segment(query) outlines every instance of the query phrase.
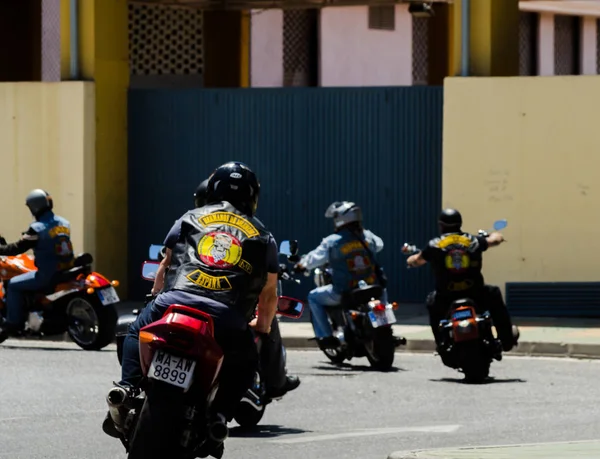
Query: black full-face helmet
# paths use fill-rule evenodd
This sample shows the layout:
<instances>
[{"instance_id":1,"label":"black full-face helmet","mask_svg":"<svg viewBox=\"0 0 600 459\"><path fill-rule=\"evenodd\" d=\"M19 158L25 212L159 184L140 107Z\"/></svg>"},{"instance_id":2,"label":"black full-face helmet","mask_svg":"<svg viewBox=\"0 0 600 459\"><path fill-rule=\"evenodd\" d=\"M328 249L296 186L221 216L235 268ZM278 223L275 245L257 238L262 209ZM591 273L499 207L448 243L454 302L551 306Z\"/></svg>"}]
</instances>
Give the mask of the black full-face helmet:
<instances>
[{"instance_id":1,"label":"black full-face helmet","mask_svg":"<svg viewBox=\"0 0 600 459\"><path fill-rule=\"evenodd\" d=\"M206 179L198 185L194 194L194 204L196 208L204 207L207 203L207 191L209 179Z\"/></svg>"},{"instance_id":2,"label":"black full-face helmet","mask_svg":"<svg viewBox=\"0 0 600 459\"><path fill-rule=\"evenodd\" d=\"M438 219L438 223L441 231L443 233L457 232L461 231L462 223L462 217L459 211L451 208L447 208L442 211Z\"/></svg>"},{"instance_id":3,"label":"black full-face helmet","mask_svg":"<svg viewBox=\"0 0 600 459\"><path fill-rule=\"evenodd\" d=\"M44 190L40 189L34 189L27 195L25 204L29 209L32 215L37 218L46 212L53 209L53 202L52 198L49 193Z\"/></svg>"},{"instance_id":4,"label":"black full-face helmet","mask_svg":"<svg viewBox=\"0 0 600 459\"><path fill-rule=\"evenodd\" d=\"M227 201L242 213L253 217L256 213L260 191L260 184L254 172L246 165L240 162L232 161L219 166L212 174L208 180L207 198L208 202L214 202Z\"/></svg>"}]
</instances>

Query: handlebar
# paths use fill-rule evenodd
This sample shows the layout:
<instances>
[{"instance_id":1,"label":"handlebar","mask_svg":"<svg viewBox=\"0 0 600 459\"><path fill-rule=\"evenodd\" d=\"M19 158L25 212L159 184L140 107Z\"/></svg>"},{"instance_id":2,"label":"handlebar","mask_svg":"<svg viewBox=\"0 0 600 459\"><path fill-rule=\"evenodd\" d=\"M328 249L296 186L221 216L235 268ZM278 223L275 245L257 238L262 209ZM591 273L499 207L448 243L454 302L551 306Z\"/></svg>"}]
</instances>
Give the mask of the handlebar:
<instances>
[{"instance_id":1,"label":"handlebar","mask_svg":"<svg viewBox=\"0 0 600 459\"><path fill-rule=\"evenodd\" d=\"M280 264L279 267L278 279L289 281L295 282L299 284L302 283L297 279L292 276L297 273L296 272L293 268L288 268L285 264Z\"/></svg>"}]
</instances>

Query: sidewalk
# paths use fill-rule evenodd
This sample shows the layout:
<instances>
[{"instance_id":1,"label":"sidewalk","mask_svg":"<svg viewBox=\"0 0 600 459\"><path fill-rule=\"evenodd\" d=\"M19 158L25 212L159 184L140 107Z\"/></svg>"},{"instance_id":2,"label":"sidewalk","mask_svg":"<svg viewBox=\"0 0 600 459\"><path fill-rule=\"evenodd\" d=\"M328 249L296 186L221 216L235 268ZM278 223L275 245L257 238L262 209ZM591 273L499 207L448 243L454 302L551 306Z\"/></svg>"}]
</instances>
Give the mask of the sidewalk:
<instances>
[{"instance_id":1,"label":"sidewalk","mask_svg":"<svg viewBox=\"0 0 600 459\"><path fill-rule=\"evenodd\" d=\"M506 355L523 355L589 358L600 358L600 319L521 318L516 316L513 320L520 329L521 335L518 347L511 351ZM398 322L393 326L395 334L407 338L407 346L400 346L399 351L418 352L435 352L435 346L429 324L428 316L423 314L424 307L420 305L401 305L396 314ZM281 333L286 347L295 348L316 348L316 342L306 340L314 336L311 324L307 322L284 320L280 322Z\"/></svg>"},{"instance_id":2,"label":"sidewalk","mask_svg":"<svg viewBox=\"0 0 600 459\"><path fill-rule=\"evenodd\" d=\"M587 358L600 358L600 319L572 319L526 318L515 317L513 322L519 326L521 333L519 346L507 355L516 355L553 356ZM434 353L435 347L430 328L428 318L424 313L424 305L401 305L396 312L397 322L393 327L395 335L405 337L408 341L406 346L401 346L398 351ZM315 336L309 321L309 313L305 310L303 317L299 320L281 319L280 326L284 344L289 349L308 349L317 348L315 340L308 341ZM124 302L118 306L119 315L125 314L141 304L130 302ZM43 338L41 339L50 341L70 341L67 335Z\"/></svg>"},{"instance_id":3,"label":"sidewalk","mask_svg":"<svg viewBox=\"0 0 600 459\"><path fill-rule=\"evenodd\" d=\"M600 441L586 441L582 442L573 442L504 446L480 447L471 447L451 449L438 449L426 451L400 452L391 453L387 459L596 459L600 457Z\"/></svg>"}]
</instances>

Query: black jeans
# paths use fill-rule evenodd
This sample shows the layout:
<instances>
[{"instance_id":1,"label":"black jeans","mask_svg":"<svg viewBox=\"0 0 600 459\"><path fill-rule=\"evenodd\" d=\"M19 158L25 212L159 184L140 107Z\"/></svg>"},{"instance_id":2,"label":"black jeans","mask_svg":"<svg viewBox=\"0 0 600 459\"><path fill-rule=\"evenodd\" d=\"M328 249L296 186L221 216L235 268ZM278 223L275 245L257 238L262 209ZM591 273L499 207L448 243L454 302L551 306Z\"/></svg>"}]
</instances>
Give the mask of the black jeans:
<instances>
[{"instance_id":1,"label":"black jeans","mask_svg":"<svg viewBox=\"0 0 600 459\"><path fill-rule=\"evenodd\" d=\"M232 419L238 404L246 391L252 384L258 361L258 355L252 332L249 328L243 330L218 327L215 322L215 339L224 353L224 357L219 377L219 389L213 403L213 410L224 415L228 420ZM121 383L136 386L142 378L139 350L139 335L140 329L162 318L167 308L158 306L152 300L142 311L135 322L131 324L123 345L122 378Z\"/></svg>"},{"instance_id":2,"label":"black jeans","mask_svg":"<svg viewBox=\"0 0 600 459\"><path fill-rule=\"evenodd\" d=\"M486 284L483 288L470 292L451 295L439 295L434 291L429 294L426 302L429 313L430 325L437 344L441 344L438 325L441 320L447 319L449 308L452 302L462 298L468 298L472 300L477 304L477 313L484 313L487 309L490 313L499 338L503 343L508 342L512 342L513 338L512 333L512 323L510 315L503 300L501 291L498 287Z\"/></svg>"},{"instance_id":3,"label":"black jeans","mask_svg":"<svg viewBox=\"0 0 600 459\"><path fill-rule=\"evenodd\" d=\"M262 340L260 354L260 362L267 391L277 391L283 388L286 382L285 355L277 317L274 317L271 326L271 331L267 338Z\"/></svg>"}]
</instances>

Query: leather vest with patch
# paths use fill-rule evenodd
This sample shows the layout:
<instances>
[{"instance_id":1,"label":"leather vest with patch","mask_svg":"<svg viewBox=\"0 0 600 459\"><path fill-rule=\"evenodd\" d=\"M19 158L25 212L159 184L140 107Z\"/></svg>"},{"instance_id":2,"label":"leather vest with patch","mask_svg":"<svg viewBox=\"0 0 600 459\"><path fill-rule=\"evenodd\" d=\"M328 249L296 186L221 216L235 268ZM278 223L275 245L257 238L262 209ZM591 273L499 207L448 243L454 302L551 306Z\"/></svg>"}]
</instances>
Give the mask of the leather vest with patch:
<instances>
[{"instance_id":1,"label":"leather vest with patch","mask_svg":"<svg viewBox=\"0 0 600 459\"><path fill-rule=\"evenodd\" d=\"M164 291L173 290L181 290L209 298L235 308L249 318L255 309L260 294L267 280L267 251L270 234L256 218L250 218L240 212L227 202L223 202L188 211L182 218L181 232L178 240L172 251L171 265L166 275Z\"/></svg>"}]
</instances>

